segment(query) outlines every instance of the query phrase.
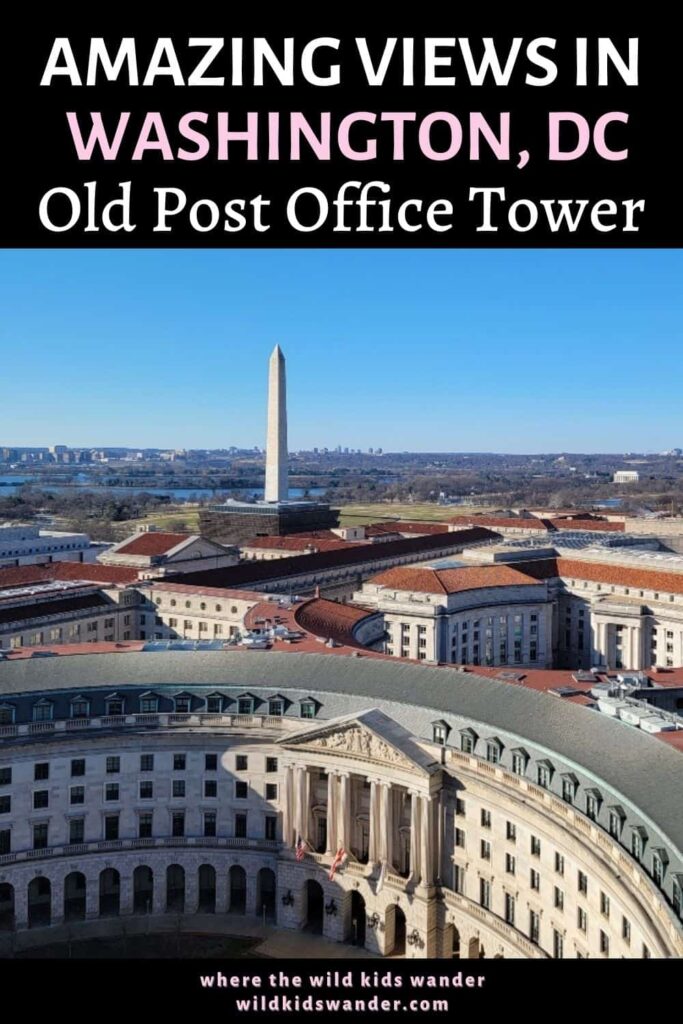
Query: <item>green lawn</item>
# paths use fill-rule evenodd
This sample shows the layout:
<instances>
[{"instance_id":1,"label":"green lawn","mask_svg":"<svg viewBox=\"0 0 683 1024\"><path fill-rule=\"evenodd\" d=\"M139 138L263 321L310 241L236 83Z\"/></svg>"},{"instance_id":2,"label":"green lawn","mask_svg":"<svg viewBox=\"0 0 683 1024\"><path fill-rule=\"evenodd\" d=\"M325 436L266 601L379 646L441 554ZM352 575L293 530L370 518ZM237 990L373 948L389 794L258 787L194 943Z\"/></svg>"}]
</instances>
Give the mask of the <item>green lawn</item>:
<instances>
[{"instance_id":1,"label":"green lawn","mask_svg":"<svg viewBox=\"0 0 683 1024\"><path fill-rule=\"evenodd\" d=\"M457 515L470 515L484 510L484 506L439 506L433 503L377 503L373 504L354 504L340 507L340 525L357 525L368 522L395 519L400 519L406 521L416 521L445 522Z\"/></svg>"}]
</instances>

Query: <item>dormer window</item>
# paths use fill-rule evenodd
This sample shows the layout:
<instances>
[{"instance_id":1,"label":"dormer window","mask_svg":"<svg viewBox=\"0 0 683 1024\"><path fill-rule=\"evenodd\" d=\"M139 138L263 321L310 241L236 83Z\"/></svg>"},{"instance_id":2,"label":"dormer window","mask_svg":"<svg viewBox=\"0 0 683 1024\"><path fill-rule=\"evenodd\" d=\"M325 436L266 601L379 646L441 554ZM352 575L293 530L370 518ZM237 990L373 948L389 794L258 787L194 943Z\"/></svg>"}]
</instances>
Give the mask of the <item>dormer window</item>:
<instances>
[{"instance_id":1,"label":"dormer window","mask_svg":"<svg viewBox=\"0 0 683 1024\"><path fill-rule=\"evenodd\" d=\"M206 699L206 712L212 714L220 714L223 710L223 697L218 694L211 694Z\"/></svg>"},{"instance_id":2,"label":"dormer window","mask_svg":"<svg viewBox=\"0 0 683 1024\"><path fill-rule=\"evenodd\" d=\"M179 695L174 698L174 708L176 713L183 714L189 714L191 710L191 697L188 695Z\"/></svg>"},{"instance_id":3,"label":"dormer window","mask_svg":"<svg viewBox=\"0 0 683 1024\"><path fill-rule=\"evenodd\" d=\"M626 815L622 808L618 806L614 806L609 809L608 824L609 833L613 838L620 839L622 833L623 825Z\"/></svg>"},{"instance_id":4,"label":"dormer window","mask_svg":"<svg viewBox=\"0 0 683 1024\"><path fill-rule=\"evenodd\" d=\"M667 864L669 859L666 850L660 848L652 850L652 876L656 884L661 887L662 886Z\"/></svg>"},{"instance_id":5,"label":"dormer window","mask_svg":"<svg viewBox=\"0 0 683 1024\"><path fill-rule=\"evenodd\" d=\"M470 728L461 730L460 737L461 735L461 751L467 754L473 754L478 737L478 735Z\"/></svg>"},{"instance_id":6,"label":"dormer window","mask_svg":"<svg viewBox=\"0 0 683 1024\"><path fill-rule=\"evenodd\" d=\"M248 696L243 696L238 699L238 714L243 715L249 715L253 714L254 706L254 701L252 697Z\"/></svg>"},{"instance_id":7,"label":"dormer window","mask_svg":"<svg viewBox=\"0 0 683 1024\"><path fill-rule=\"evenodd\" d=\"M636 860L641 861L644 851L647 839L647 831L641 826L634 826L633 829L631 839L631 851L632 855Z\"/></svg>"},{"instance_id":8,"label":"dormer window","mask_svg":"<svg viewBox=\"0 0 683 1024\"><path fill-rule=\"evenodd\" d=\"M491 763L498 764L500 760L502 752L504 748L502 742L496 737L489 739L486 743L486 760Z\"/></svg>"},{"instance_id":9,"label":"dormer window","mask_svg":"<svg viewBox=\"0 0 683 1024\"><path fill-rule=\"evenodd\" d=\"M280 698L270 698L268 704L268 712L269 716L280 717L284 714L284 701Z\"/></svg>"},{"instance_id":10,"label":"dormer window","mask_svg":"<svg viewBox=\"0 0 683 1024\"><path fill-rule=\"evenodd\" d=\"M118 697L110 697L105 700L105 708L107 716L120 716L124 715L124 701Z\"/></svg>"},{"instance_id":11,"label":"dormer window","mask_svg":"<svg viewBox=\"0 0 683 1024\"><path fill-rule=\"evenodd\" d=\"M0 726L14 724L15 716L15 709L13 705L8 704L0 705Z\"/></svg>"},{"instance_id":12,"label":"dormer window","mask_svg":"<svg viewBox=\"0 0 683 1024\"><path fill-rule=\"evenodd\" d=\"M158 713L158 697L152 694L147 694L139 697L140 709L140 713L145 714L154 714Z\"/></svg>"},{"instance_id":13,"label":"dormer window","mask_svg":"<svg viewBox=\"0 0 683 1024\"><path fill-rule=\"evenodd\" d=\"M598 790L594 789L589 789L586 794L586 814L592 821L597 821L602 803L602 796Z\"/></svg>"},{"instance_id":14,"label":"dormer window","mask_svg":"<svg viewBox=\"0 0 683 1024\"><path fill-rule=\"evenodd\" d=\"M305 700L300 702L300 717L306 719L313 719L316 715L316 705L314 701L310 700Z\"/></svg>"},{"instance_id":15,"label":"dormer window","mask_svg":"<svg viewBox=\"0 0 683 1024\"><path fill-rule=\"evenodd\" d=\"M71 700L70 713L72 718L88 718L90 714L90 702L86 699L82 697L78 697Z\"/></svg>"},{"instance_id":16,"label":"dormer window","mask_svg":"<svg viewBox=\"0 0 683 1024\"><path fill-rule=\"evenodd\" d=\"M549 761L546 760L537 762L537 784L542 788L549 789L551 784L554 771L552 764Z\"/></svg>"},{"instance_id":17,"label":"dormer window","mask_svg":"<svg viewBox=\"0 0 683 1024\"><path fill-rule=\"evenodd\" d=\"M443 720L439 720L432 723L433 742L441 745L445 745L450 731L450 726Z\"/></svg>"},{"instance_id":18,"label":"dormer window","mask_svg":"<svg viewBox=\"0 0 683 1024\"><path fill-rule=\"evenodd\" d=\"M569 804L573 804L576 794L578 786L578 779L572 774L565 774L562 778L562 799Z\"/></svg>"},{"instance_id":19,"label":"dormer window","mask_svg":"<svg viewBox=\"0 0 683 1024\"><path fill-rule=\"evenodd\" d=\"M33 706L33 722L43 722L52 721L54 708L51 702L43 700Z\"/></svg>"},{"instance_id":20,"label":"dormer window","mask_svg":"<svg viewBox=\"0 0 683 1024\"><path fill-rule=\"evenodd\" d=\"M525 776L529 758L527 751L522 748L517 748L512 751L512 772L517 775L521 776Z\"/></svg>"}]
</instances>

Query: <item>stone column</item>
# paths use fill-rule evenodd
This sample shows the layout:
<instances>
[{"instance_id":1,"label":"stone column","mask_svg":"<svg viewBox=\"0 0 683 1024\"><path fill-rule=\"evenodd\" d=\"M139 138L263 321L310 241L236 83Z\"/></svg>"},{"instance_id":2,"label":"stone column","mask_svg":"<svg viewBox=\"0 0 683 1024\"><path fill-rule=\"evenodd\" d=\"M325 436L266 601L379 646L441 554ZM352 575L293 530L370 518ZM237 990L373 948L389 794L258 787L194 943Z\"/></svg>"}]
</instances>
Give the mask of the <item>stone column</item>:
<instances>
[{"instance_id":1,"label":"stone column","mask_svg":"<svg viewBox=\"0 0 683 1024\"><path fill-rule=\"evenodd\" d=\"M372 780L370 793L369 834L368 861L371 865L376 863L380 858L380 839L379 835L380 829L379 801L380 791L380 787L378 781Z\"/></svg>"},{"instance_id":2,"label":"stone column","mask_svg":"<svg viewBox=\"0 0 683 1024\"><path fill-rule=\"evenodd\" d=\"M28 883L18 880L14 885L14 902L15 924L16 930L24 929L28 927Z\"/></svg>"},{"instance_id":3,"label":"stone column","mask_svg":"<svg viewBox=\"0 0 683 1024\"><path fill-rule=\"evenodd\" d=\"M152 905L154 914L163 914L166 910L166 866L155 866L153 870L153 896Z\"/></svg>"},{"instance_id":4,"label":"stone column","mask_svg":"<svg viewBox=\"0 0 683 1024\"><path fill-rule=\"evenodd\" d=\"M185 893L184 912L187 914L194 914L197 912L199 900L198 868L190 865L185 868Z\"/></svg>"},{"instance_id":5,"label":"stone column","mask_svg":"<svg viewBox=\"0 0 683 1024\"><path fill-rule=\"evenodd\" d=\"M287 766L284 770L284 776L281 791L282 827L282 838L283 844L287 847L291 847L293 843L292 835L293 831L293 814L294 810L293 801L293 770L291 766Z\"/></svg>"},{"instance_id":6,"label":"stone column","mask_svg":"<svg viewBox=\"0 0 683 1024\"><path fill-rule=\"evenodd\" d=\"M388 868L392 868L394 852L393 832L394 828L393 817L393 795L390 783L382 782L380 786L380 860L386 862Z\"/></svg>"},{"instance_id":7,"label":"stone column","mask_svg":"<svg viewBox=\"0 0 683 1024\"><path fill-rule=\"evenodd\" d=\"M434 807L433 800L428 796L421 796L420 801L421 805L420 826L420 856L421 882L425 885L432 885L434 880L433 863L433 813Z\"/></svg>"},{"instance_id":8,"label":"stone column","mask_svg":"<svg viewBox=\"0 0 683 1024\"><path fill-rule=\"evenodd\" d=\"M86 920L95 919L99 917L99 873L92 875L86 875Z\"/></svg>"},{"instance_id":9,"label":"stone column","mask_svg":"<svg viewBox=\"0 0 683 1024\"><path fill-rule=\"evenodd\" d=\"M300 835L303 840L307 840L308 824L308 774L305 766L298 765L295 769L294 781L296 794L295 797L295 819L294 817L295 830L294 843L296 844Z\"/></svg>"},{"instance_id":10,"label":"stone column","mask_svg":"<svg viewBox=\"0 0 683 1024\"><path fill-rule=\"evenodd\" d=\"M436 844L437 846L436 869L436 879L439 884L443 876L443 853L445 825L445 808L440 796L436 798L437 830Z\"/></svg>"},{"instance_id":11,"label":"stone column","mask_svg":"<svg viewBox=\"0 0 683 1024\"><path fill-rule=\"evenodd\" d=\"M351 802L351 779L349 773L341 773L339 787L338 828L338 839L339 845L349 852L351 844L350 822Z\"/></svg>"},{"instance_id":12,"label":"stone column","mask_svg":"<svg viewBox=\"0 0 683 1024\"><path fill-rule=\"evenodd\" d=\"M420 875L420 843L419 839L420 829L420 819L419 796L416 792L411 792L411 814L410 837L410 877L416 882Z\"/></svg>"},{"instance_id":13,"label":"stone column","mask_svg":"<svg viewBox=\"0 0 683 1024\"><path fill-rule=\"evenodd\" d=\"M326 853L333 855L337 852L337 797L338 787L336 774L328 772L327 814L327 840Z\"/></svg>"},{"instance_id":14,"label":"stone column","mask_svg":"<svg viewBox=\"0 0 683 1024\"><path fill-rule=\"evenodd\" d=\"M216 914L222 914L227 912L229 895L228 886L228 876L222 864L221 866L216 868Z\"/></svg>"},{"instance_id":15,"label":"stone column","mask_svg":"<svg viewBox=\"0 0 683 1024\"><path fill-rule=\"evenodd\" d=\"M121 873L120 880L120 915L129 915L133 913L134 905L133 878L131 873L125 874Z\"/></svg>"}]
</instances>

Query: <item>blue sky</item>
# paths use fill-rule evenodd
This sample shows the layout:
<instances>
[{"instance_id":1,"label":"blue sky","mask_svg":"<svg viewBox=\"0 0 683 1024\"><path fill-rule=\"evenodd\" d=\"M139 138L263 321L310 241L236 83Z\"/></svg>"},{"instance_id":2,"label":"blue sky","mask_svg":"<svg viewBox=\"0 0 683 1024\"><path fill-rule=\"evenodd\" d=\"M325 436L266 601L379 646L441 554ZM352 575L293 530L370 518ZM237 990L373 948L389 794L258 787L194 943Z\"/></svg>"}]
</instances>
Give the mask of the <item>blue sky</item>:
<instances>
[{"instance_id":1,"label":"blue sky","mask_svg":"<svg viewBox=\"0 0 683 1024\"><path fill-rule=\"evenodd\" d=\"M681 414L681 353L683 349L683 251L459 250L186 250L166 251L0 250L0 444L189 447L251 446L264 444L267 357L277 341L287 356L291 448L335 445L421 451L648 451L683 445Z\"/></svg>"}]
</instances>

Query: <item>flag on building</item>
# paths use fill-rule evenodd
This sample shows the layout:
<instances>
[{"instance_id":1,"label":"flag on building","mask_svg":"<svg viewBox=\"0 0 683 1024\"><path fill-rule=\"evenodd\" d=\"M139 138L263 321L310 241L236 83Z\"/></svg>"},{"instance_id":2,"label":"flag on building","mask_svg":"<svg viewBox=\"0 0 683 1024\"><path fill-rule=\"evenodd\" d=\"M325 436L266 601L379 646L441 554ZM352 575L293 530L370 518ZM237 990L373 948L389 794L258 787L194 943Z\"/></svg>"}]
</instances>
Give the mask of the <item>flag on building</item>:
<instances>
[{"instance_id":1,"label":"flag on building","mask_svg":"<svg viewBox=\"0 0 683 1024\"><path fill-rule=\"evenodd\" d=\"M347 854L344 848L340 847L337 852L332 863L328 877L330 881L334 879L334 876L337 870L339 870L347 859Z\"/></svg>"},{"instance_id":2,"label":"flag on building","mask_svg":"<svg viewBox=\"0 0 683 1024\"><path fill-rule=\"evenodd\" d=\"M386 879L387 871L387 862L383 861L381 865L376 888L375 893L379 893L383 887L384 883Z\"/></svg>"},{"instance_id":3,"label":"flag on building","mask_svg":"<svg viewBox=\"0 0 683 1024\"><path fill-rule=\"evenodd\" d=\"M299 834L297 841L295 852L295 857L297 861L301 861L304 857L306 852L307 845Z\"/></svg>"}]
</instances>

